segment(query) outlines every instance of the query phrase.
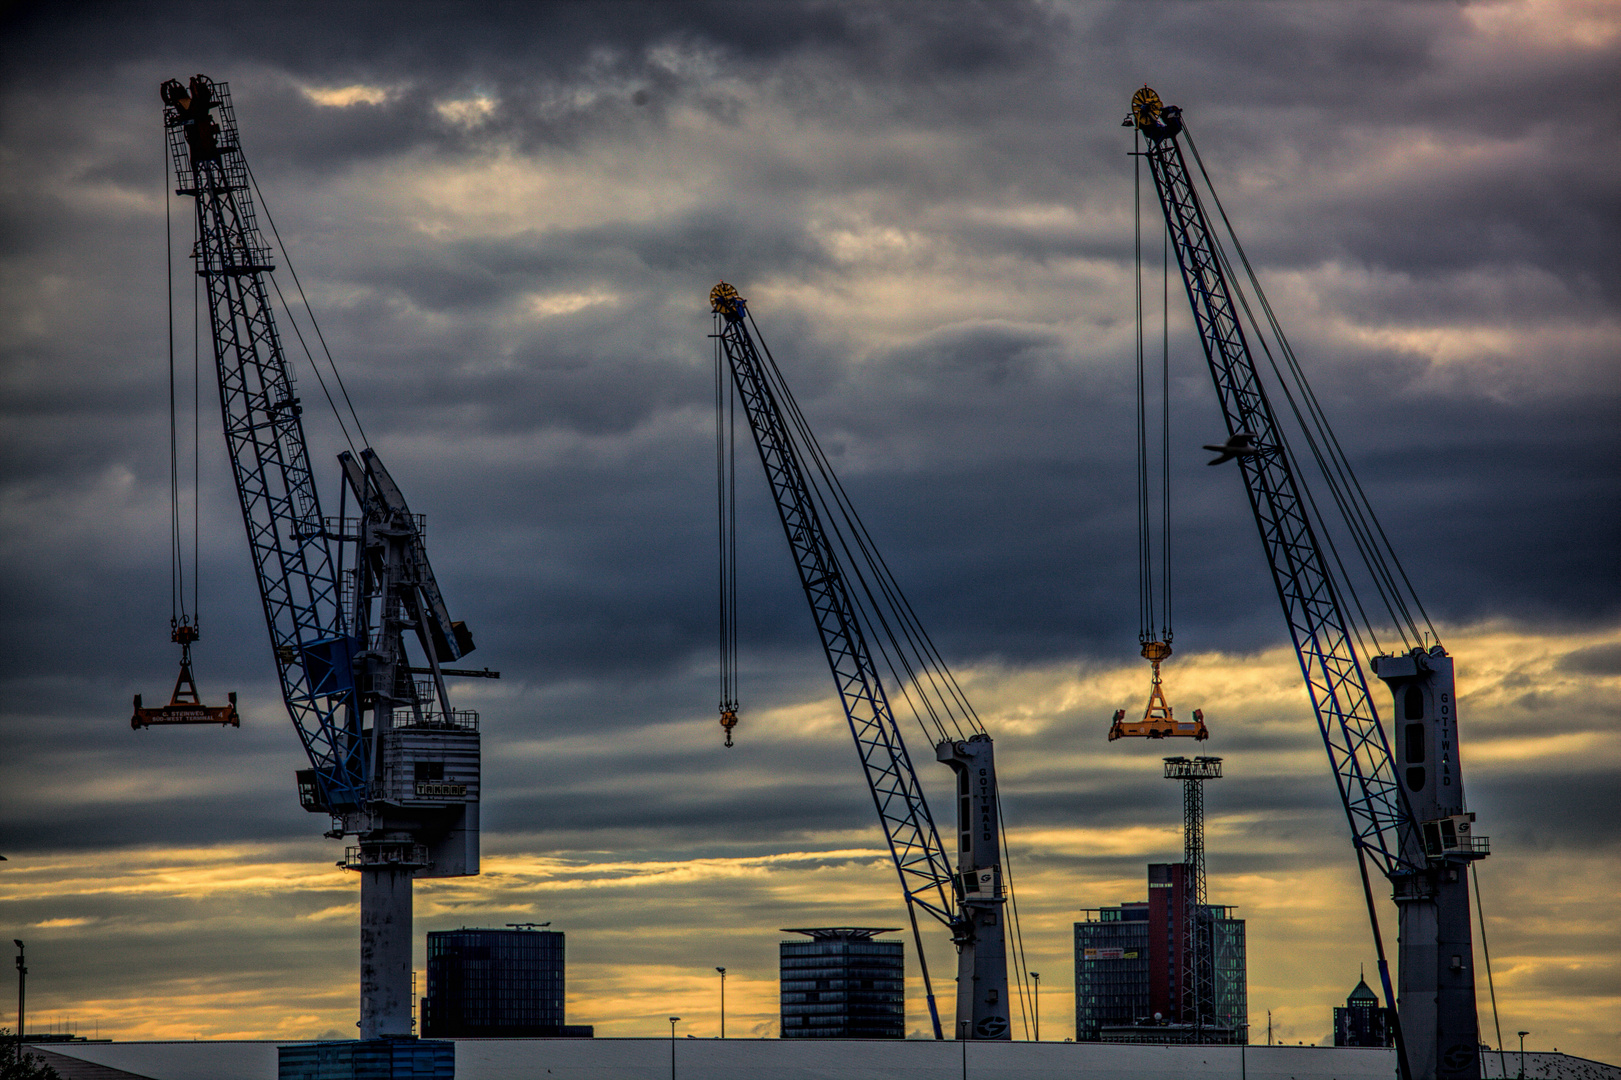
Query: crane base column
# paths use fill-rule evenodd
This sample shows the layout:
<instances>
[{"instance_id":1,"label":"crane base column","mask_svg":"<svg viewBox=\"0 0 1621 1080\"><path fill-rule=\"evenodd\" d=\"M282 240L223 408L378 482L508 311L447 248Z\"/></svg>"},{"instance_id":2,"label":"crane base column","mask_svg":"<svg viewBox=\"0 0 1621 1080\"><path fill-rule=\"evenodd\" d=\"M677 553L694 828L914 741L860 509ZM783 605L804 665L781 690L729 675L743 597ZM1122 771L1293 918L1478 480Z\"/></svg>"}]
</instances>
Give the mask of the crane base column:
<instances>
[{"instance_id":1,"label":"crane base column","mask_svg":"<svg viewBox=\"0 0 1621 1080\"><path fill-rule=\"evenodd\" d=\"M360 1036L362 1041L412 1035L412 878L418 867L408 862L378 862L379 856L392 851L362 848L360 864L350 863L361 875Z\"/></svg>"},{"instance_id":2,"label":"crane base column","mask_svg":"<svg viewBox=\"0 0 1621 1080\"><path fill-rule=\"evenodd\" d=\"M957 1000L955 1038L965 1040L1007 1040L1012 1038L1004 920L1005 896L1001 868L1000 821L993 744L988 735L978 734L964 741L945 740L936 746L937 760L950 766L958 776L958 867L959 917L951 927L958 952Z\"/></svg>"},{"instance_id":3,"label":"crane base column","mask_svg":"<svg viewBox=\"0 0 1621 1080\"><path fill-rule=\"evenodd\" d=\"M1473 958L1466 865L1441 863L1428 872L1395 881L1399 923L1398 1009L1413 1080L1478 1080L1481 1074L1474 992Z\"/></svg>"}]
</instances>

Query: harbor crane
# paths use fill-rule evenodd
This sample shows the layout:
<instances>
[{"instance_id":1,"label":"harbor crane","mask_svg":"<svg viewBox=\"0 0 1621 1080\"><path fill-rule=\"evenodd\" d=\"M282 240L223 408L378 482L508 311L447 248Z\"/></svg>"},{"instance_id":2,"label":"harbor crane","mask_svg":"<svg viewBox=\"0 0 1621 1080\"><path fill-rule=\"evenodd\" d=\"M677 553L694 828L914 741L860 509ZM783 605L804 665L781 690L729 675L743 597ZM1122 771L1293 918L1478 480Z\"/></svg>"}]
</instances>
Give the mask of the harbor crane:
<instances>
[{"instance_id":1,"label":"harbor crane","mask_svg":"<svg viewBox=\"0 0 1621 1080\"><path fill-rule=\"evenodd\" d=\"M370 446L342 452L339 516L324 517L310 463L297 387L272 310L272 255L259 229L253 176L242 154L228 85L200 75L161 84L164 120L178 194L195 199L194 259L208 311L225 438L284 701L311 765L295 774L302 807L331 817L330 839L356 838L339 865L359 873L361 892L360 1038L412 1035L412 880L478 874L480 740L477 712L451 708L445 676L490 674L443 667L474 650L466 626L451 619L426 556L423 518L415 514ZM422 658L414 667L406 642L413 641Z\"/></svg>"},{"instance_id":2,"label":"harbor crane","mask_svg":"<svg viewBox=\"0 0 1621 1080\"><path fill-rule=\"evenodd\" d=\"M1378 955L1386 1001L1396 1000L1398 1057L1404 1080L1472 1080L1481 1076L1468 881L1473 863L1489 854L1488 838L1476 836L1464 796L1453 660L1438 639L1296 361L1212 185L1179 107L1167 105L1146 85L1134 95L1125 124L1141 136L1135 156L1149 169L1226 424L1227 442L1206 447L1224 455L1210 465L1236 460L1351 829ZM1393 993L1366 867L1369 859L1389 881L1399 914L1398 989ZM1279 423L1257 362L1257 351L1273 370L1322 483L1316 490L1307 485L1300 455ZM1353 547L1371 587L1369 604L1382 602L1403 647L1384 650L1341 553L1344 546ZM1372 674L1384 681L1393 699L1396 739L1388 739L1363 665L1370 652ZM1232 247L1217 233L1187 164L1186 144ZM1242 288L1234 258L1251 288Z\"/></svg>"},{"instance_id":3,"label":"harbor crane","mask_svg":"<svg viewBox=\"0 0 1621 1080\"><path fill-rule=\"evenodd\" d=\"M899 877L917 948L936 1039L944 1037L918 928L917 907L949 927L958 956L955 1039L1005 1040L1011 1037L1005 908L1010 905L1001 852L1001 820L992 741L931 644L876 551L798 409L769 351L761 344L745 299L724 281L710 292L719 362L723 356L749 424ZM956 872L940 837L885 690L869 637L874 639L904 696L919 715L933 718L936 758L956 773L959 818ZM729 736L736 721L735 696L723 691L722 720ZM722 533L722 562L735 542ZM717 366L717 405L723 375Z\"/></svg>"}]
</instances>

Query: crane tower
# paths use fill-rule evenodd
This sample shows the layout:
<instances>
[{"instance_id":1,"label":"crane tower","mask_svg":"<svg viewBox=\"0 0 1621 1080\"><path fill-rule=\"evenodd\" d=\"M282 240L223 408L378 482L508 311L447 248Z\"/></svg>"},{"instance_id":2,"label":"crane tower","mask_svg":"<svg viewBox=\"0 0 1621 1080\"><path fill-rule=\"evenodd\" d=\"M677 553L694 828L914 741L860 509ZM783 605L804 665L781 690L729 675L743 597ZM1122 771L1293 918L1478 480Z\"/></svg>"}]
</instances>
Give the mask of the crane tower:
<instances>
[{"instance_id":1,"label":"crane tower","mask_svg":"<svg viewBox=\"0 0 1621 1080\"><path fill-rule=\"evenodd\" d=\"M1473 1080L1481 1076L1467 877L1472 863L1490 853L1488 840L1473 834L1474 815L1465 809L1452 659L1435 639L1435 632L1306 380L1205 172L1182 113L1145 86L1134 95L1125 122L1144 138L1135 158L1148 166L1221 407L1229 438L1212 466L1236 460L1347 816L1359 862L1387 1001L1396 997L1398 1058L1405 1080ZM1390 882L1399 917L1399 992L1393 995L1365 865L1370 859ZM1314 497L1261 379L1257 349L1276 373L1325 489ZM1381 602L1403 647L1385 653L1333 539L1327 507L1340 513L1333 521L1372 584L1369 600ZM1394 749L1379 716L1358 645L1360 640L1373 640L1372 672L1390 688L1397 718ZM1183 150L1186 142L1234 250L1217 234ZM1250 280L1253 298L1240 287L1240 274Z\"/></svg>"},{"instance_id":2,"label":"crane tower","mask_svg":"<svg viewBox=\"0 0 1621 1080\"><path fill-rule=\"evenodd\" d=\"M421 517L414 515L376 453L368 447L340 454L341 500L338 517L324 517L309 460L300 400L271 307L271 254L258 226L252 175L242 154L228 86L201 75L161 85L168 144L179 194L195 199L194 261L206 295L225 436L282 694L311 766L295 774L303 808L331 817L330 838L355 837L339 865L359 873L361 890L360 1037L411 1036L412 881L416 879L478 874L480 744L476 712L452 709L444 677L463 673L441 666L473 651L465 625L451 620L427 559ZM413 641L422 657L414 667L406 642Z\"/></svg>"},{"instance_id":3,"label":"crane tower","mask_svg":"<svg viewBox=\"0 0 1621 1080\"><path fill-rule=\"evenodd\" d=\"M756 345L746 301L724 281L711 291L717 343L742 402L900 879L916 941L936 1038L943 1036L914 912L918 906L950 928L958 954L956 1039L1007 1040L1011 1035L1000 811L992 742L931 648L914 669L913 683L921 683L925 668L941 671L946 687L935 703L943 712L963 712L972 730L950 738L942 726L935 756L956 773L958 812L957 869L943 846L880 677L857 596L873 592L898 596L898 585L874 567L881 581L867 581L856 562L856 551L871 551L871 539L856 521L859 539L843 537L818 509L818 503L842 519L853 514L840 489L830 500L818 499L806 468L828 469L769 352ZM913 640L925 636L902 598L893 611ZM878 645L886 659L900 650L892 637ZM881 620L872 620L878 633L891 632ZM901 692L927 694L921 685Z\"/></svg>"}]
</instances>

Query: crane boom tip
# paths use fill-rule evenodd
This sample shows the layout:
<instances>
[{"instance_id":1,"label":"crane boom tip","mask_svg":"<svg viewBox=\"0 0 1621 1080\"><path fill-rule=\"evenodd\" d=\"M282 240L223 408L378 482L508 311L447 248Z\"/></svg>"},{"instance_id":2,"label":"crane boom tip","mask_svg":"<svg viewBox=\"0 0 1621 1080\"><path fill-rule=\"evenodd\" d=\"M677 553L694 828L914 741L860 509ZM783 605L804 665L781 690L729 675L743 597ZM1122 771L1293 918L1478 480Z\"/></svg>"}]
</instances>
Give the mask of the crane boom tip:
<instances>
[{"instance_id":1,"label":"crane boom tip","mask_svg":"<svg viewBox=\"0 0 1621 1080\"><path fill-rule=\"evenodd\" d=\"M733 318L739 317L746 302L732 285L721 280L710 292L711 311Z\"/></svg>"}]
</instances>

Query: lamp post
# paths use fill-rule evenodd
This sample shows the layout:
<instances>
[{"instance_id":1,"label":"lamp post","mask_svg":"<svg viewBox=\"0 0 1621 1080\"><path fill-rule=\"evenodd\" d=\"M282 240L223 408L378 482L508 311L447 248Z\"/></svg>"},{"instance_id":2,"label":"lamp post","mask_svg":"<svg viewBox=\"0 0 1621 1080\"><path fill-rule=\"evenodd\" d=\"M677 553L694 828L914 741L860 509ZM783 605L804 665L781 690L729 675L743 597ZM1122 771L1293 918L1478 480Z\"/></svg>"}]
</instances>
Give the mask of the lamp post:
<instances>
[{"instance_id":1,"label":"lamp post","mask_svg":"<svg viewBox=\"0 0 1621 1080\"><path fill-rule=\"evenodd\" d=\"M1034 989L1035 1041L1040 1041L1040 1023L1039 1000L1040 974L1031 970L1030 975L1034 983Z\"/></svg>"},{"instance_id":2,"label":"lamp post","mask_svg":"<svg viewBox=\"0 0 1621 1080\"><path fill-rule=\"evenodd\" d=\"M718 966L714 969L720 974L720 1038L725 1039L725 986L726 968Z\"/></svg>"},{"instance_id":3,"label":"lamp post","mask_svg":"<svg viewBox=\"0 0 1621 1080\"><path fill-rule=\"evenodd\" d=\"M676 1025L681 1018L672 1016L669 1020L671 1027L670 1046L671 1080L675 1080L676 1074Z\"/></svg>"},{"instance_id":4,"label":"lamp post","mask_svg":"<svg viewBox=\"0 0 1621 1080\"><path fill-rule=\"evenodd\" d=\"M28 970L25 965L24 944L21 940L14 939L14 943L19 950L15 961L18 974L18 1016L16 1038L17 1060L21 1061L22 1048L24 1036L25 1008L25 989L26 975Z\"/></svg>"},{"instance_id":5,"label":"lamp post","mask_svg":"<svg viewBox=\"0 0 1621 1080\"><path fill-rule=\"evenodd\" d=\"M1524 1080L1525 1074L1525 1060L1524 1039L1531 1032L1525 1031L1519 1031L1518 1035L1520 1043L1520 1057L1519 1080Z\"/></svg>"}]
</instances>

